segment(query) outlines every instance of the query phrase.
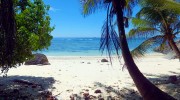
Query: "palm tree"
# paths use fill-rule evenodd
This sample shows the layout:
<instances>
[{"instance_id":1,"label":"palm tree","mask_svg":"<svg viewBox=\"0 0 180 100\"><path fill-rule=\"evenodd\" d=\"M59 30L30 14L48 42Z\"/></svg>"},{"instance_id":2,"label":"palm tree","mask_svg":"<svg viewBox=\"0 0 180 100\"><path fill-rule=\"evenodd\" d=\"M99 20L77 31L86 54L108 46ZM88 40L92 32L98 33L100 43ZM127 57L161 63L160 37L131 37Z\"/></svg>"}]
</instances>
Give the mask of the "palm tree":
<instances>
[{"instance_id":1,"label":"palm tree","mask_svg":"<svg viewBox=\"0 0 180 100\"><path fill-rule=\"evenodd\" d=\"M14 64L13 60L14 58L15 47L16 29L16 25L14 15L14 11L13 0L0 0L0 41L1 39L0 46L0 67L1 67L3 71L9 68L7 67L9 66L13 66Z\"/></svg>"},{"instance_id":2,"label":"palm tree","mask_svg":"<svg viewBox=\"0 0 180 100\"><path fill-rule=\"evenodd\" d=\"M107 20L103 27L103 30L101 42L101 47L102 49L107 48L107 49L110 55L111 54L112 46L115 47L116 53L119 54L119 49L121 49L124 60L130 75L132 78L138 90L143 98L143 99L148 100L174 100L174 98L163 92L150 82L140 71L134 62L134 61L129 50L129 48L127 42L125 32L125 28L124 30L125 25L124 20L127 18L124 18L125 13L126 14L130 14L131 13L126 13L131 9L127 9L126 7L130 8L131 7L136 3L136 0L127 0L130 2L126 2L126 0L104 0L106 1L100 0L81 0L84 10L84 14L88 14L93 12L96 8L100 8L104 7L107 8ZM112 24L113 23L113 19L115 16L116 14L118 33L120 34L116 34L115 29Z\"/></svg>"},{"instance_id":3,"label":"palm tree","mask_svg":"<svg viewBox=\"0 0 180 100\"><path fill-rule=\"evenodd\" d=\"M180 61L180 52L174 41L176 35L180 33L179 29L180 27L180 19L179 21L180 12L175 12L171 9L162 9L161 6L163 6L161 2L158 2L161 4L153 4L155 3L150 1L152 0L145 0L143 4L142 5L143 8L137 13L137 18L133 18L132 21L136 28L132 29L129 33L129 37L143 36L147 36L149 35L153 36L145 41L140 45L132 51L133 55L138 56L140 56L144 54L147 50L148 49L158 43L159 45L160 43L160 47L162 50L167 43L169 44L169 45L176 54ZM155 33L159 33L160 34L155 34ZM146 6L147 5L149 6Z\"/></svg>"}]
</instances>

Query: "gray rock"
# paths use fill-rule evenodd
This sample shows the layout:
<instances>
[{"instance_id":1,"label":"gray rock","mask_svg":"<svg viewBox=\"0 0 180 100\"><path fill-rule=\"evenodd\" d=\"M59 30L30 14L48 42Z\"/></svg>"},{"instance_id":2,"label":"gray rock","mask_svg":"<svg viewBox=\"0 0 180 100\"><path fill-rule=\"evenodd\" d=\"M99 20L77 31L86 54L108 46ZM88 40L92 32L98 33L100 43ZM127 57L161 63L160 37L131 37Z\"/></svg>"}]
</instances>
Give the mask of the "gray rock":
<instances>
[{"instance_id":1,"label":"gray rock","mask_svg":"<svg viewBox=\"0 0 180 100\"><path fill-rule=\"evenodd\" d=\"M47 58L44 54L36 53L38 54L33 54L34 56L34 58L30 60L25 62L25 65L50 65L50 64Z\"/></svg>"},{"instance_id":2,"label":"gray rock","mask_svg":"<svg viewBox=\"0 0 180 100\"><path fill-rule=\"evenodd\" d=\"M97 91L96 89L94 93L102 93L101 90L97 89Z\"/></svg>"},{"instance_id":3,"label":"gray rock","mask_svg":"<svg viewBox=\"0 0 180 100\"><path fill-rule=\"evenodd\" d=\"M102 59L101 62L108 62L108 60L106 59Z\"/></svg>"}]
</instances>

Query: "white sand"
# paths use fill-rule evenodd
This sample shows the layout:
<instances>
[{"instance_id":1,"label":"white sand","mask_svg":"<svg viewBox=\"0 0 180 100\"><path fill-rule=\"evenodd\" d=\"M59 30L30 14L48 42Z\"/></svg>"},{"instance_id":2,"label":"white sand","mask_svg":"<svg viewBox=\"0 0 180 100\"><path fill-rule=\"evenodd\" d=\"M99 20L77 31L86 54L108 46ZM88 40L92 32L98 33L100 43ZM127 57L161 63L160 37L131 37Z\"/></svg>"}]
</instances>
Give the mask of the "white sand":
<instances>
[{"instance_id":1,"label":"white sand","mask_svg":"<svg viewBox=\"0 0 180 100\"><path fill-rule=\"evenodd\" d=\"M90 94L96 95L94 93L95 89L99 89L103 91L102 89L103 88L94 83L97 82L104 84L104 85L113 87L118 90L124 88L131 88L135 89L135 88L131 79L126 69L125 68L122 72L122 67L123 63L119 63L117 59L113 59L113 65L112 67L110 63L102 63L101 60L103 58L108 58L106 57L48 57L49 60L51 65L41 66L26 66L24 65L17 68L10 69L8 73L8 76L13 76L17 75L22 76L46 77L52 77L55 79L55 83L54 83L52 88L49 88L50 91L52 91L53 95L61 94L56 97L59 99L65 100L70 98L69 97L72 93L75 94L79 94L79 93L88 89ZM179 75L180 73L180 63L177 59L173 60L169 60L164 58L164 55L155 53L146 56L142 58L136 59L136 63L141 71L148 77L151 78L155 77L159 75Z\"/></svg>"}]
</instances>

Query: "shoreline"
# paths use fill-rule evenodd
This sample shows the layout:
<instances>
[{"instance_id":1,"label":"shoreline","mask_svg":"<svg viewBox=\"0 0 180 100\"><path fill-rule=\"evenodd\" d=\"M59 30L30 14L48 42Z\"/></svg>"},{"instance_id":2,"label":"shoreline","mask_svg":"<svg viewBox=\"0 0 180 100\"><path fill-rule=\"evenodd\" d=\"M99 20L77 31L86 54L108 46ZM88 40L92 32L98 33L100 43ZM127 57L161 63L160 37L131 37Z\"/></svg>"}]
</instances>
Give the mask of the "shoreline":
<instances>
[{"instance_id":1,"label":"shoreline","mask_svg":"<svg viewBox=\"0 0 180 100\"><path fill-rule=\"evenodd\" d=\"M92 55L82 55L68 56L64 56L66 55L60 56L62 55L54 56L44 54L48 57L51 58L77 58L81 57L82 58L87 58L85 57L89 58L87 57L91 58L94 57L99 58L106 57L110 57L108 55L103 55L102 56L96 55L98 56L94 55L90 56ZM141 58L148 56L165 56L165 54L154 52L149 52L151 53L146 53L145 56L144 56ZM117 55L112 55L111 57L117 57ZM42 52L42 54L43 54L43 53ZM121 56L121 55L120 54L120 56Z\"/></svg>"}]
</instances>

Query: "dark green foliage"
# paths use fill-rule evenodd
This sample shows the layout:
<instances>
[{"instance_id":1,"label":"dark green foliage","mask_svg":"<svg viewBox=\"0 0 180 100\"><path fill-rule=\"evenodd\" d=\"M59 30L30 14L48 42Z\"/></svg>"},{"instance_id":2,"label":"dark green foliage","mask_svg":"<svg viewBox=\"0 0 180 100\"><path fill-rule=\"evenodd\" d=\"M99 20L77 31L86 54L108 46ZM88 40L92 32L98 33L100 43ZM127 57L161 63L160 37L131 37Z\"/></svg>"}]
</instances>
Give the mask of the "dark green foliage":
<instances>
[{"instance_id":1,"label":"dark green foliage","mask_svg":"<svg viewBox=\"0 0 180 100\"><path fill-rule=\"evenodd\" d=\"M25 10L17 9L22 7L17 6L16 9L16 18L18 30L17 29L18 34L21 38L20 41L27 42L22 45L29 46L30 50L34 51L39 50L41 50L48 47L50 45L50 41L52 38L51 34L50 36L51 31L55 28L50 27L50 18L47 12L49 10L49 6L44 5L43 1L41 0L34 0L32 1L28 0L28 5ZM25 38L22 38L23 37ZM27 45L28 44L30 45Z\"/></svg>"},{"instance_id":2,"label":"dark green foliage","mask_svg":"<svg viewBox=\"0 0 180 100\"><path fill-rule=\"evenodd\" d=\"M16 36L16 42L14 42L16 47L10 50L14 52L12 53L7 53L12 56L9 57L12 58L13 58L10 63L10 65L5 65L7 66L1 65L2 69L2 71L6 70L6 72L9 68L14 67L18 64L20 65L21 64L25 61L31 58L32 58L32 52L34 51L41 50L48 47L52 38L52 37L50 34L54 27L50 27L50 18L48 14L49 6L45 5L42 0L14 0L14 7L12 6L15 11L15 15L12 16L15 17L16 22L16 26L14 29L16 28L17 29ZM2 56L1 57L1 61L7 64L7 60ZM0 52L3 52L3 50L7 50L3 47ZM5 38L2 42L3 45L4 43L3 42L7 40ZM3 33L8 35L9 36L13 36L7 34L7 32ZM13 28L9 28L8 30L13 30ZM8 23L11 23L13 21L8 21ZM12 39L12 37L7 37L10 39ZM10 49L9 47L6 48ZM2 8L3 10L3 5ZM15 33L14 31L13 34Z\"/></svg>"}]
</instances>

